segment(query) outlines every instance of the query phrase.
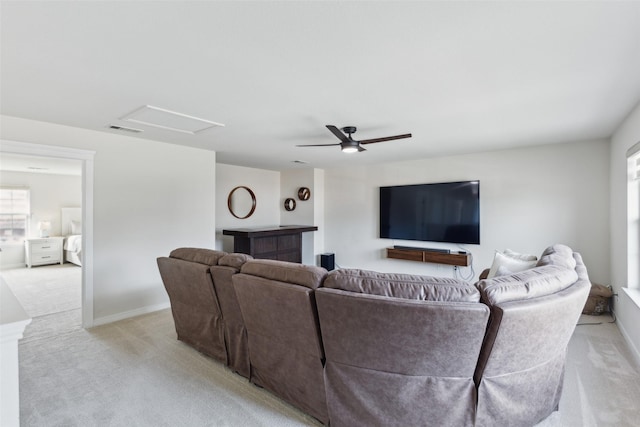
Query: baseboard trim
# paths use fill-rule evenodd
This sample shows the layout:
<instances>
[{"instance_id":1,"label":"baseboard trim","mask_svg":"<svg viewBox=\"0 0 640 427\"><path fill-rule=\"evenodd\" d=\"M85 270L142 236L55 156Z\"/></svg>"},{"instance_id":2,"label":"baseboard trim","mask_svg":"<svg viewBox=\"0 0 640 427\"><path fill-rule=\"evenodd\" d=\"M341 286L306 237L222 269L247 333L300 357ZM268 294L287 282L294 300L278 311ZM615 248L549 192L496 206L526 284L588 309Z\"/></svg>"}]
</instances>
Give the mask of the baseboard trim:
<instances>
[{"instance_id":1,"label":"baseboard trim","mask_svg":"<svg viewBox=\"0 0 640 427\"><path fill-rule=\"evenodd\" d=\"M5 270L20 268L27 268L24 262L20 263L18 263L2 265L0 269L0 271Z\"/></svg>"},{"instance_id":2,"label":"baseboard trim","mask_svg":"<svg viewBox=\"0 0 640 427\"><path fill-rule=\"evenodd\" d=\"M630 350L630 352L634 358L637 366L638 367L640 368L640 352L635 346L631 338L624 328L620 322L616 322L618 327L622 334Z\"/></svg>"},{"instance_id":3,"label":"baseboard trim","mask_svg":"<svg viewBox=\"0 0 640 427\"><path fill-rule=\"evenodd\" d=\"M134 317L170 308L170 302L159 304L151 306L148 306L137 309L119 313L94 319L92 327L100 326L103 325Z\"/></svg>"},{"instance_id":4,"label":"baseboard trim","mask_svg":"<svg viewBox=\"0 0 640 427\"><path fill-rule=\"evenodd\" d=\"M616 321L617 325L627 344L633 357L634 357L637 367L640 368L640 350L636 346L632 338L629 334L625 329L622 322ZM640 309L640 293L637 289L633 289L623 288L623 292L627 295L631 303L636 305L636 308Z\"/></svg>"}]
</instances>

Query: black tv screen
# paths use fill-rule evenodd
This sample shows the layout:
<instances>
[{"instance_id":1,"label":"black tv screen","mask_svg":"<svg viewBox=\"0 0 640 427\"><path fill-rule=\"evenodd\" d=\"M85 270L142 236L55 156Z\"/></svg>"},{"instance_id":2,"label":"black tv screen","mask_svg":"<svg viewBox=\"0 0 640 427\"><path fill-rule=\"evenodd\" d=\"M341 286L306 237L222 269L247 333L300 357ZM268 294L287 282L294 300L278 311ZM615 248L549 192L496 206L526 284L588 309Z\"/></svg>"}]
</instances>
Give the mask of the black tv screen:
<instances>
[{"instance_id":1,"label":"black tv screen","mask_svg":"<svg viewBox=\"0 0 640 427\"><path fill-rule=\"evenodd\" d=\"M380 238L455 243L480 244L479 181L465 181L463 182L454 182L380 187Z\"/></svg>"}]
</instances>

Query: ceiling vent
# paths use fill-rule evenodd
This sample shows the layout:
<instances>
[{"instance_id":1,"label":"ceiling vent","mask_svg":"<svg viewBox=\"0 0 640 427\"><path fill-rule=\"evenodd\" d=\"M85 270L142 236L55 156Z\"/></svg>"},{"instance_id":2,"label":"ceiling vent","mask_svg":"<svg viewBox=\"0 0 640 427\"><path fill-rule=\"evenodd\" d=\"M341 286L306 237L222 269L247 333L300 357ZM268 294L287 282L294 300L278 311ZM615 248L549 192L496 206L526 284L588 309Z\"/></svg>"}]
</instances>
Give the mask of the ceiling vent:
<instances>
[{"instance_id":1,"label":"ceiling vent","mask_svg":"<svg viewBox=\"0 0 640 427\"><path fill-rule=\"evenodd\" d=\"M122 117L120 119L126 121L172 131L194 135L207 129L214 127L223 127L224 124L219 123L176 112L148 105L145 105Z\"/></svg>"},{"instance_id":2,"label":"ceiling vent","mask_svg":"<svg viewBox=\"0 0 640 427\"><path fill-rule=\"evenodd\" d=\"M121 131L135 133L139 133L143 132L143 130L134 128L120 126L118 125L109 124L111 125L106 126L111 129Z\"/></svg>"}]
</instances>

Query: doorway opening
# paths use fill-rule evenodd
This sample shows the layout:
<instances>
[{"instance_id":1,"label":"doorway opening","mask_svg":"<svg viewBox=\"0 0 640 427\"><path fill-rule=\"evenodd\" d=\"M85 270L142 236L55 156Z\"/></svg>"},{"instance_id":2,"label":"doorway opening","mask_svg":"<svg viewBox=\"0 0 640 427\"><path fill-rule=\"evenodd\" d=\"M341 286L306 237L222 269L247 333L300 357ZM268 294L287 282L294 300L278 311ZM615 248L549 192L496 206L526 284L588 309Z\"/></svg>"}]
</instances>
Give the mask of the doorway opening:
<instances>
[{"instance_id":1,"label":"doorway opening","mask_svg":"<svg viewBox=\"0 0 640 427\"><path fill-rule=\"evenodd\" d=\"M82 255L81 266L63 264L56 267L63 269L68 268L79 268L81 277L80 292L81 296L80 303L81 327L86 328L93 326L94 315L93 310L93 177L94 173L93 162L95 152L91 151L71 148L2 140L0 146L0 154L9 156L14 155L33 156L43 159L77 161L81 167L81 211L80 218L81 236L80 251ZM39 269L50 269L52 268L43 266ZM72 270L65 270L72 274Z\"/></svg>"}]
</instances>

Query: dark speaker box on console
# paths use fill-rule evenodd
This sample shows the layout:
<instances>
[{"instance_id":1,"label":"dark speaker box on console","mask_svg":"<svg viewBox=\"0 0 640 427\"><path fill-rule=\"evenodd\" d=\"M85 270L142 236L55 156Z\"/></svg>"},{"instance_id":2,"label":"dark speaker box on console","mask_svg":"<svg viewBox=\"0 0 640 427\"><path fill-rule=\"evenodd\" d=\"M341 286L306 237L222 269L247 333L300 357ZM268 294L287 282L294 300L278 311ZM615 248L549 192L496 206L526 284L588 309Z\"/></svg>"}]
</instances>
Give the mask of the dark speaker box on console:
<instances>
[{"instance_id":1,"label":"dark speaker box on console","mask_svg":"<svg viewBox=\"0 0 640 427\"><path fill-rule=\"evenodd\" d=\"M335 269L335 254L333 253L325 253L320 255L321 259L321 266L326 269L326 270L331 271Z\"/></svg>"}]
</instances>

